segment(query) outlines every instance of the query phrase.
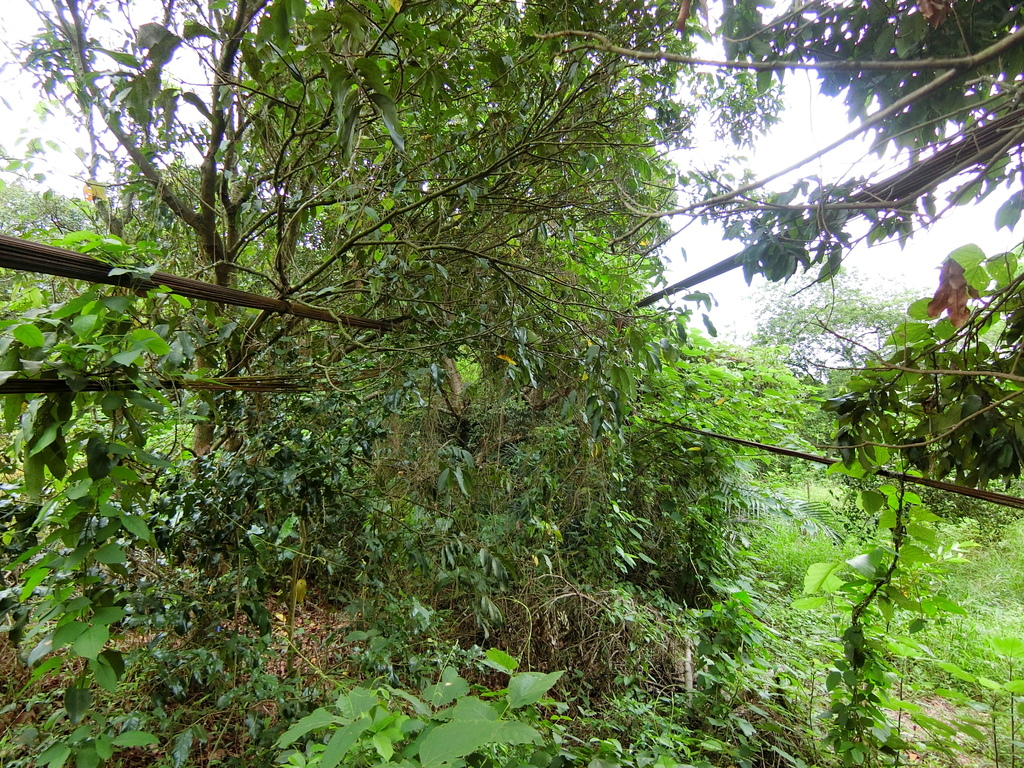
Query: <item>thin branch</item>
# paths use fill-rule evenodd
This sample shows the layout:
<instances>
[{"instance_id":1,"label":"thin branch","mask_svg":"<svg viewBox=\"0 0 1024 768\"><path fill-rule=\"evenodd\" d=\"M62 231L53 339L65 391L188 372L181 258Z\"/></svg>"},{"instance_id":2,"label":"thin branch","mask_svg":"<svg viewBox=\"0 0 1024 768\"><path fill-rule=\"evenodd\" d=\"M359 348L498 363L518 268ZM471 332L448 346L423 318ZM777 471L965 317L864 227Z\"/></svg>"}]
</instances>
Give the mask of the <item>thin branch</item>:
<instances>
[{"instance_id":1,"label":"thin branch","mask_svg":"<svg viewBox=\"0 0 1024 768\"><path fill-rule=\"evenodd\" d=\"M873 471L875 475L933 488L1017 509L1024 509L1024 499L986 490L957 485L937 480L887 470L879 468ZM645 421L678 430L692 433L719 440L723 440L756 449L826 465L842 463L837 459L810 454L799 451L742 439L690 427L677 423L662 421L645 417Z\"/></svg>"},{"instance_id":2,"label":"thin branch","mask_svg":"<svg viewBox=\"0 0 1024 768\"><path fill-rule=\"evenodd\" d=\"M564 38L582 38L593 42L569 48L565 53L570 53L580 50L605 52L638 61L656 61L697 66L709 66L721 69L756 71L812 70L817 71L919 71L971 68L977 66L974 56L951 58L930 58L926 59L888 60L825 61L815 62L785 61L760 61L718 60L687 56L661 51L646 51L614 45L600 33L572 30L562 30L554 32L534 35L538 40L550 40Z\"/></svg>"}]
</instances>

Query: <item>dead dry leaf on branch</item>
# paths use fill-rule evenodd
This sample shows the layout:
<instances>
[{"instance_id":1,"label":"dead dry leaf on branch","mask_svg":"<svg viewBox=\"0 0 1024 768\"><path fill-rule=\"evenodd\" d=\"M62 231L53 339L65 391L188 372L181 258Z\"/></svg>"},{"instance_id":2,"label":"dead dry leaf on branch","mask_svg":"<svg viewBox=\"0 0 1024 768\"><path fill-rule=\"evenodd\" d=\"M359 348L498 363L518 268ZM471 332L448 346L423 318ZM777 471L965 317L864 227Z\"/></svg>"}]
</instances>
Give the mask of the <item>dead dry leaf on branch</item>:
<instances>
[{"instance_id":1,"label":"dead dry leaf on branch","mask_svg":"<svg viewBox=\"0 0 1024 768\"><path fill-rule=\"evenodd\" d=\"M971 313L967 305L968 298L979 298L979 291L968 284L964 275L964 269L958 262L952 259L947 259L942 265L940 273L939 287L927 307L928 317L937 318L945 310L954 327L959 328L965 324Z\"/></svg>"},{"instance_id":2,"label":"dead dry leaf on branch","mask_svg":"<svg viewBox=\"0 0 1024 768\"><path fill-rule=\"evenodd\" d=\"M924 18L931 28L934 29L942 25L946 19L951 9L951 3L946 0L918 0L918 7Z\"/></svg>"}]
</instances>

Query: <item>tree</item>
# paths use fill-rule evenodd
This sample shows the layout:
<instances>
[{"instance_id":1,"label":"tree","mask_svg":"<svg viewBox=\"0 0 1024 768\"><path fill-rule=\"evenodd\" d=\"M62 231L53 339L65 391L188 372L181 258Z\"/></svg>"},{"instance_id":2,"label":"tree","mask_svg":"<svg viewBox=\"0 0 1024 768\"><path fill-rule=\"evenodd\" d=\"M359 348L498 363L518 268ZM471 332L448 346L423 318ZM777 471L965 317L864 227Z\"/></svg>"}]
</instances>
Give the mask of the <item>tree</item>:
<instances>
[{"instance_id":1,"label":"tree","mask_svg":"<svg viewBox=\"0 0 1024 768\"><path fill-rule=\"evenodd\" d=\"M795 171L858 134L873 132L877 151L906 150L907 167L886 178L866 178L834 183L808 175L783 192L768 191L768 185L784 173L740 184L693 181L688 200L672 211L650 211L651 218L670 214L713 217L725 222L727 235L744 243L737 255L640 301L642 307L729 269L742 267L748 278L760 273L772 281L786 280L799 271L815 270L820 280L836 274L857 230L851 224L862 216L871 224L866 239L907 238L946 209L989 195L1018 175L1022 116L1013 94L1024 73L1021 9L1009 3L974 5L959 3L905 2L888 5L869 4L809 6L797 3L769 19L754 2L729 4L715 33L724 41L728 61L711 61L665 52L625 48L594 34L565 32L582 46L639 61L670 61L755 72L761 89L791 68L815 70L826 94L844 93L851 116L860 120L848 135L785 172ZM1018 350L1014 332L1000 334L1006 348L990 349L983 341L984 333L1010 321L1018 300L1017 257L994 256L980 269L981 258L969 248L954 252L966 261L970 288L987 296L982 313L955 335L944 325L912 324L888 342L906 350L881 365L879 372L853 381L854 391L834 404L840 418L839 443L848 462L857 459L869 468L885 464L898 455L938 477L955 471L961 480L973 483L1019 474L1019 443L1006 425L1013 424L1015 392L1003 389ZM1020 218L1022 195L1014 190L999 210L996 227L1013 227ZM913 320L930 319L922 304ZM930 356L949 353L943 366ZM936 421L936 408L951 418ZM692 22L686 28L709 34Z\"/></svg>"},{"instance_id":2,"label":"tree","mask_svg":"<svg viewBox=\"0 0 1024 768\"><path fill-rule=\"evenodd\" d=\"M894 286L888 287L867 284L864 275L851 269L845 269L829 280L802 286L798 284L766 284L758 290L758 323L751 343L758 346L785 346L785 362L799 373L823 384L834 382L837 374L843 382L850 373L843 369L860 368L886 346L890 337L906 320L906 309L917 297L916 292Z\"/></svg>"},{"instance_id":3,"label":"tree","mask_svg":"<svg viewBox=\"0 0 1024 768\"><path fill-rule=\"evenodd\" d=\"M366 651L364 674L418 685L440 655L493 638L522 608L562 632L555 605L571 599L578 631L608 628L619 600L631 604L665 635L620 670L609 660L581 657L577 644L507 633L541 664L576 667L596 692L657 666L656 655L679 637L682 615L660 623L657 606L706 605L729 591L719 583L733 569L731 540L720 535L748 495L745 470L727 452L645 423L639 415L690 402L695 412L725 396L702 383L721 368L700 350L681 353L687 313L665 318L635 312L634 303L660 274L665 226L633 211L672 205L678 176L665 151L683 143L700 105L680 101L677 67L588 52L544 33L568 27L599 31L630 47L651 44L667 27L671 9L634 1L585 5L421 2L310 3L282 0L163 4L161 16L135 27L119 3L67 1L38 9L44 31L23 49L44 94L65 103L91 137L83 171L101 227L54 241L105 260L116 273L148 278L156 267L334 313L344 322L311 325L290 315L201 305L148 282L118 289L77 286L1 322L5 415L20 465L18 506L5 511L6 545L19 586L0 598L28 660L60 677L65 710L76 729L54 735L39 760L96 762L110 746L114 723L87 716L125 672L122 637L132 624L199 640L208 664L190 664L186 650L148 655L161 707L205 688L233 696L226 667L265 669L281 652L278 612L287 623L286 677L300 664L295 621L308 588L346 604L352 618L403 644L398 662L379 641ZM687 75L731 110L734 127L763 103L752 82L730 83ZM265 763L281 722L252 724ZM589 578L610 597L595 614L584 598ZM452 640L442 653L423 638L444 621ZM285 718L302 713L284 688L273 689ZM173 732L186 756L197 730ZM160 595L138 576L157 570ZM182 444L197 422L191 452Z\"/></svg>"}]
</instances>

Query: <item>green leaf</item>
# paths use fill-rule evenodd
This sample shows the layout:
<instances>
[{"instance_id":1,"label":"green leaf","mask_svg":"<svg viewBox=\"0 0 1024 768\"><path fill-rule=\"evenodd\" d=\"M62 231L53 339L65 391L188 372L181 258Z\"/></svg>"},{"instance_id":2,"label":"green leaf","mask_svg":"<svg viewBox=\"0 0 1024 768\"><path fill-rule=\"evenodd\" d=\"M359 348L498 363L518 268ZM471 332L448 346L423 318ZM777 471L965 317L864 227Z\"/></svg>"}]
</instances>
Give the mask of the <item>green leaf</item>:
<instances>
[{"instance_id":1,"label":"green leaf","mask_svg":"<svg viewBox=\"0 0 1024 768\"><path fill-rule=\"evenodd\" d=\"M71 754L70 748L64 742L59 742L52 745L37 757L37 765L44 766L48 766L48 768L61 768Z\"/></svg>"},{"instance_id":2,"label":"green leaf","mask_svg":"<svg viewBox=\"0 0 1024 768\"><path fill-rule=\"evenodd\" d=\"M91 479L98 480L106 477L118 462L117 456L110 451L110 446L99 437L94 436L89 439L86 447L87 473Z\"/></svg>"},{"instance_id":3,"label":"green leaf","mask_svg":"<svg viewBox=\"0 0 1024 768\"><path fill-rule=\"evenodd\" d=\"M187 765L195 737L191 727L180 734L175 739L171 752L172 764L173 768L182 768Z\"/></svg>"},{"instance_id":4,"label":"green leaf","mask_svg":"<svg viewBox=\"0 0 1024 768\"><path fill-rule=\"evenodd\" d=\"M320 768L334 768L340 763L355 744L363 732L373 723L369 717L363 717L356 721L348 724L334 733L328 743L322 754Z\"/></svg>"},{"instance_id":5,"label":"green leaf","mask_svg":"<svg viewBox=\"0 0 1024 768\"><path fill-rule=\"evenodd\" d=\"M117 606L99 607L91 617L91 621L96 624L103 624L108 625L121 620L125 616L125 612L123 608Z\"/></svg>"},{"instance_id":6,"label":"green leaf","mask_svg":"<svg viewBox=\"0 0 1024 768\"><path fill-rule=\"evenodd\" d=\"M975 676L965 671L957 665L949 662L937 661L935 665L952 675L958 679L971 683L976 683L977 679Z\"/></svg>"},{"instance_id":7,"label":"green leaf","mask_svg":"<svg viewBox=\"0 0 1024 768\"><path fill-rule=\"evenodd\" d=\"M159 743L157 737L151 733L142 731L132 730L120 734L112 740L113 745L119 747L141 747Z\"/></svg>"},{"instance_id":8,"label":"green leaf","mask_svg":"<svg viewBox=\"0 0 1024 768\"><path fill-rule=\"evenodd\" d=\"M864 553L856 556L846 561L852 568L866 580L873 581L878 577L880 563L884 554L878 547L870 553Z\"/></svg>"},{"instance_id":9,"label":"green leaf","mask_svg":"<svg viewBox=\"0 0 1024 768\"><path fill-rule=\"evenodd\" d=\"M44 346L45 340L43 333L34 325L30 324L24 324L16 327L13 331L14 337L26 347L35 348Z\"/></svg>"},{"instance_id":10,"label":"green leaf","mask_svg":"<svg viewBox=\"0 0 1024 768\"><path fill-rule=\"evenodd\" d=\"M908 316L912 319L917 320L932 320L928 313L927 307L931 300L928 297L914 302L910 306L907 311Z\"/></svg>"},{"instance_id":11,"label":"green leaf","mask_svg":"<svg viewBox=\"0 0 1024 768\"><path fill-rule=\"evenodd\" d=\"M101 653L98 658L102 658L111 668L119 679L124 676L125 667L123 654L119 651L114 649L108 648Z\"/></svg>"},{"instance_id":12,"label":"green leaf","mask_svg":"<svg viewBox=\"0 0 1024 768\"><path fill-rule=\"evenodd\" d=\"M511 678L508 685L507 699L510 707L514 709L535 703L541 699L546 692L552 688L563 674L563 670L547 674L529 672L516 675Z\"/></svg>"},{"instance_id":13,"label":"green leaf","mask_svg":"<svg viewBox=\"0 0 1024 768\"><path fill-rule=\"evenodd\" d=\"M318 708L308 715L304 717L280 736L276 743L279 748L289 747L294 741L310 732L343 722L340 718L333 715L324 708Z\"/></svg>"},{"instance_id":14,"label":"green leaf","mask_svg":"<svg viewBox=\"0 0 1024 768\"><path fill-rule=\"evenodd\" d=\"M94 747L99 758L103 761L110 759L113 755L113 747L111 737L105 733L101 733L96 736L94 743Z\"/></svg>"},{"instance_id":15,"label":"green leaf","mask_svg":"<svg viewBox=\"0 0 1024 768\"><path fill-rule=\"evenodd\" d=\"M510 675L518 668L519 662L514 658L502 650L495 648L491 648L486 652L483 664L487 666Z\"/></svg>"},{"instance_id":16,"label":"green leaf","mask_svg":"<svg viewBox=\"0 0 1024 768\"><path fill-rule=\"evenodd\" d=\"M486 745L496 743L506 745L529 743L537 743L540 739L539 733L531 727L518 721L455 721L438 726L428 733L421 743L419 752L422 768L436 768L447 763L451 763L472 753Z\"/></svg>"},{"instance_id":17,"label":"green leaf","mask_svg":"<svg viewBox=\"0 0 1024 768\"><path fill-rule=\"evenodd\" d=\"M890 530L896 527L897 521L897 515L895 510L890 508L885 508L879 517L878 527L882 530Z\"/></svg>"},{"instance_id":18,"label":"green leaf","mask_svg":"<svg viewBox=\"0 0 1024 768\"><path fill-rule=\"evenodd\" d=\"M444 468L439 474L437 484L437 490L439 494L444 494L447 490L451 483L451 472L450 468Z\"/></svg>"},{"instance_id":19,"label":"green leaf","mask_svg":"<svg viewBox=\"0 0 1024 768\"><path fill-rule=\"evenodd\" d=\"M182 100L194 107L198 111L209 121L214 120L213 116L205 102L200 97L194 93L188 92L183 92L181 95Z\"/></svg>"},{"instance_id":20,"label":"green leaf","mask_svg":"<svg viewBox=\"0 0 1024 768\"><path fill-rule=\"evenodd\" d=\"M804 579L804 594L812 594L823 591L828 592L835 592L844 582L835 574L844 567L842 563L817 563L809 566Z\"/></svg>"},{"instance_id":21,"label":"green leaf","mask_svg":"<svg viewBox=\"0 0 1024 768\"><path fill-rule=\"evenodd\" d=\"M99 549L94 555L96 562L109 565L114 564L122 564L126 562L126 557L122 547L118 543L110 542Z\"/></svg>"},{"instance_id":22,"label":"green leaf","mask_svg":"<svg viewBox=\"0 0 1024 768\"><path fill-rule=\"evenodd\" d=\"M35 456L40 453L48 446L52 444L59 434L61 425L57 422L53 422L46 427L41 435L32 443L28 456Z\"/></svg>"},{"instance_id":23,"label":"green leaf","mask_svg":"<svg viewBox=\"0 0 1024 768\"><path fill-rule=\"evenodd\" d=\"M341 716L349 720L354 720L371 711L380 701L376 690L358 686L339 695L335 704Z\"/></svg>"},{"instance_id":24,"label":"green leaf","mask_svg":"<svg viewBox=\"0 0 1024 768\"><path fill-rule=\"evenodd\" d=\"M882 494L873 490L866 490L860 493L861 506L867 514L874 515L885 505L886 497Z\"/></svg>"},{"instance_id":25,"label":"green leaf","mask_svg":"<svg viewBox=\"0 0 1024 768\"><path fill-rule=\"evenodd\" d=\"M106 625L92 625L81 634L72 644L72 650L79 656L90 659L95 659L103 649L109 639L109 631Z\"/></svg>"},{"instance_id":26,"label":"green leaf","mask_svg":"<svg viewBox=\"0 0 1024 768\"><path fill-rule=\"evenodd\" d=\"M53 634L53 648L58 649L75 641L82 635L89 626L87 623L80 621L72 621L59 625Z\"/></svg>"},{"instance_id":27,"label":"green leaf","mask_svg":"<svg viewBox=\"0 0 1024 768\"><path fill-rule=\"evenodd\" d=\"M22 602L26 601L32 594L35 589L50 573L50 569L42 564L34 567L23 573L21 578L22 588L18 599Z\"/></svg>"},{"instance_id":28,"label":"green leaf","mask_svg":"<svg viewBox=\"0 0 1024 768\"><path fill-rule=\"evenodd\" d=\"M443 671L441 680L437 683L426 687L423 692L423 696L427 703L434 707L444 706L469 692L469 685L464 679L460 677L455 669L447 666Z\"/></svg>"},{"instance_id":29,"label":"green leaf","mask_svg":"<svg viewBox=\"0 0 1024 768\"><path fill-rule=\"evenodd\" d=\"M1017 637L1000 637L991 639L991 643L997 654L1012 660L1020 660L1024 659L1024 640Z\"/></svg>"},{"instance_id":30,"label":"green leaf","mask_svg":"<svg viewBox=\"0 0 1024 768\"><path fill-rule=\"evenodd\" d=\"M984 253L980 247L974 244L970 244L960 247L951 252L948 258L956 261L964 270L964 277L969 285L979 289L984 289L988 282L988 275L982 265L986 258Z\"/></svg>"},{"instance_id":31,"label":"green leaf","mask_svg":"<svg viewBox=\"0 0 1024 768\"><path fill-rule=\"evenodd\" d=\"M474 696L465 696L458 699L454 706L438 714L439 718L443 716L449 720L474 721L496 721L499 717L497 710L493 706Z\"/></svg>"},{"instance_id":32,"label":"green leaf","mask_svg":"<svg viewBox=\"0 0 1024 768\"><path fill-rule=\"evenodd\" d=\"M26 496L31 500L38 501L41 495L43 486L45 482L45 461L43 457L39 455L26 457L23 466L24 487Z\"/></svg>"},{"instance_id":33,"label":"green leaf","mask_svg":"<svg viewBox=\"0 0 1024 768\"><path fill-rule=\"evenodd\" d=\"M390 100L390 95L388 87L381 74L380 67L374 59L370 58L361 58L355 62L355 67L362 76L365 84L377 94L385 96Z\"/></svg>"},{"instance_id":34,"label":"green leaf","mask_svg":"<svg viewBox=\"0 0 1024 768\"><path fill-rule=\"evenodd\" d=\"M188 19L184 22L183 29L184 38L190 41L200 37L205 37L216 40L220 38L215 31L199 22L193 19Z\"/></svg>"},{"instance_id":35,"label":"green leaf","mask_svg":"<svg viewBox=\"0 0 1024 768\"><path fill-rule=\"evenodd\" d=\"M64 704L72 724L76 724L81 721L89 709L92 699L91 691L86 688L73 686L66 689L64 695Z\"/></svg>"},{"instance_id":36,"label":"green leaf","mask_svg":"<svg viewBox=\"0 0 1024 768\"><path fill-rule=\"evenodd\" d=\"M1024 693L1024 680L1020 679L1014 679L1003 684L1003 688L1008 692L1015 694L1020 694Z\"/></svg>"},{"instance_id":37,"label":"green leaf","mask_svg":"<svg viewBox=\"0 0 1024 768\"><path fill-rule=\"evenodd\" d=\"M147 57L156 68L161 68L170 60L181 39L165 27L156 23L147 23L140 26L137 32L137 40L139 47L147 49Z\"/></svg>"},{"instance_id":38,"label":"green leaf","mask_svg":"<svg viewBox=\"0 0 1024 768\"><path fill-rule=\"evenodd\" d=\"M34 666L37 661L53 650L53 635L42 638L29 654L26 661L29 667Z\"/></svg>"},{"instance_id":39,"label":"green leaf","mask_svg":"<svg viewBox=\"0 0 1024 768\"><path fill-rule=\"evenodd\" d=\"M138 349L124 351L111 356L108 362L126 366L132 365L142 354L142 350Z\"/></svg>"},{"instance_id":40,"label":"green leaf","mask_svg":"<svg viewBox=\"0 0 1024 768\"><path fill-rule=\"evenodd\" d=\"M1000 206L995 218L995 223L997 230L1004 228L1011 230L1015 227L1019 220L1024 209L1024 192L1020 191L1016 191Z\"/></svg>"},{"instance_id":41,"label":"green leaf","mask_svg":"<svg viewBox=\"0 0 1024 768\"><path fill-rule=\"evenodd\" d=\"M391 97L383 93L376 92L370 95L370 99L381 111L384 123L391 139L395 146L401 154L405 154L404 138L401 132L401 125L397 113L395 105Z\"/></svg>"},{"instance_id":42,"label":"green leaf","mask_svg":"<svg viewBox=\"0 0 1024 768\"><path fill-rule=\"evenodd\" d=\"M102 657L98 655L96 659L90 659L88 663L91 672L98 685L111 693L115 692L117 687L118 677L113 668Z\"/></svg>"},{"instance_id":43,"label":"green leaf","mask_svg":"<svg viewBox=\"0 0 1024 768\"><path fill-rule=\"evenodd\" d=\"M391 740L385 732L379 732L373 735L372 742L373 746L384 762L388 762L394 754L394 748Z\"/></svg>"},{"instance_id":44,"label":"green leaf","mask_svg":"<svg viewBox=\"0 0 1024 768\"><path fill-rule=\"evenodd\" d=\"M152 540L152 534L145 521L141 516L137 515L121 514L120 520L124 528L139 539L143 541L148 542Z\"/></svg>"},{"instance_id":45,"label":"green leaf","mask_svg":"<svg viewBox=\"0 0 1024 768\"><path fill-rule=\"evenodd\" d=\"M824 596L814 596L796 599L792 601L791 605L794 609L801 610L814 610L824 605L828 602L828 598Z\"/></svg>"}]
</instances>

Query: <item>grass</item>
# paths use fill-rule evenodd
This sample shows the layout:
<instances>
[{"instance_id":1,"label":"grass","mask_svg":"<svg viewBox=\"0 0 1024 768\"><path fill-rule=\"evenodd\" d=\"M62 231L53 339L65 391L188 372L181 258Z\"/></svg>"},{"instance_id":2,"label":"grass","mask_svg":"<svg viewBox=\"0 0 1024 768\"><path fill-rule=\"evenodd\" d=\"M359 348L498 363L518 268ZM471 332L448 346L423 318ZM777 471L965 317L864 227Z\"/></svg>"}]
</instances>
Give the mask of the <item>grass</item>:
<instances>
[{"instance_id":1,"label":"grass","mask_svg":"<svg viewBox=\"0 0 1024 768\"><path fill-rule=\"evenodd\" d=\"M918 704L924 713L948 722L971 717L986 739L982 743L961 734L955 737L953 757L930 751L921 753L929 765L1009 766L1017 757L1011 753L1008 709L1021 704L997 684L1024 677L1024 645L1017 659L1000 655L993 642L1000 639L1024 642L1024 521L1016 521L1002 528L999 537L991 543L968 549L965 562L950 564L942 576L942 591L964 608L962 616L951 613L930 618L925 629L912 636L924 646L925 659L894 659L901 672L900 686L891 692ZM806 638L835 636L849 620L849 616L838 617L823 609L808 612L791 609L790 599L801 596L805 569L817 562L841 562L864 550L864 541L835 545L822 536L808 536L794 524L779 520L755 533L750 552L767 580L779 585L783 598L773 606L772 621L790 633L803 634ZM939 525L939 543L947 546L972 540L982 527L968 517L953 525ZM938 662L951 662L970 676L987 679L970 683L938 667ZM934 695L935 690L944 688L959 691L962 698L945 701ZM794 648L794 655L806 655L808 648ZM827 708L827 697L819 696L816 703ZM897 621L892 628L907 626L907 621ZM1017 740L1022 740L1018 725Z\"/></svg>"}]
</instances>

